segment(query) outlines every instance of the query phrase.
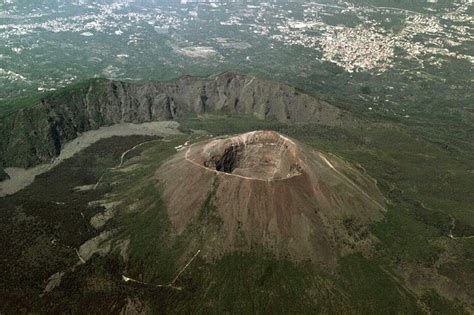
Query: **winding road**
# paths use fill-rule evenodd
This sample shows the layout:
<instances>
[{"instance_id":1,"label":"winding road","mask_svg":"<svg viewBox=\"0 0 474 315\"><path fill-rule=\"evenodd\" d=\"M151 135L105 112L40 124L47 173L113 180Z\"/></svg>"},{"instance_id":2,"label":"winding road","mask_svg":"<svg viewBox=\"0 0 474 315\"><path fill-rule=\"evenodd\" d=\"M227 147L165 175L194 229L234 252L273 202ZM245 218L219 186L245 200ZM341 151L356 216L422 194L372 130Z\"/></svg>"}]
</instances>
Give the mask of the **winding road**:
<instances>
[{"instance_id":1,"label":"winding road","mask_svg":"<svg viewBox=\"0 0 474 315\"><path fill-rule=\"evenodd\" d=\"M470 239L474 238L474 235L468 236L457 237L453 235L453 232L455 228L456 219L452 216L451 217L451 227L450 231L448 235L448 237L454 240L466 239Z\"/></svg>"},{"instance_id":2,"label":"winding road","mask_svg":"<svg viewBox=\"0 0 474 315\"><path fill-rule=\"evenodd\" d=\"M120 161L118 165L114 167L109 168L105 171L110 170L114 170L119 169L123 166L125 156L137 148L145 144L153 142L161 141L163 139L158 139L154 140L150 140L142 142L123 152L121 155ZM97 189L103 179L105 172L104 172L103 176L102 174L101 176L96 184L95 184L93 190Z\"/></svg>"},{"instance_id":3,"label":"winding road","mask_svg":"<svg viewBox=\"0 0 474 315\"><path fill-rule=\"evenodd\" d=\"M173 280L168 284L164 285L160 284L156 284L148 283L133 279L128 277L124 275L122 275L122 280L125 282L130 282L151 286L156 287L160 287L164 288L166 287L171 288L177 290L182 290L182 287L179 287L174 285L183 272L187 269L194 259L198 256L201 251L201 249L199 249L187 263L177 274Z\"/></svg>"}]
</instances>

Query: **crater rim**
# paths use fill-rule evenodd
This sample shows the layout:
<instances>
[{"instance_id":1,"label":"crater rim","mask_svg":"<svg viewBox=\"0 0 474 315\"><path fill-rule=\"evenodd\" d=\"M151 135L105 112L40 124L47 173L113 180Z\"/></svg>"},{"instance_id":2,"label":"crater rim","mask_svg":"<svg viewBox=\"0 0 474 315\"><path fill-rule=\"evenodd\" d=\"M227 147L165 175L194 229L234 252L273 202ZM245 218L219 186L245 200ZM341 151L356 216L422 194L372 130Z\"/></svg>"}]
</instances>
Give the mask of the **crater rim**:
<instances>
[{"instance_id":1,"label":"crater rim","mask_svg":"<svg viewBox=\"0 0 474 315\"><path fill-rule=\"evenodd\" d=\"M304 169L302 161L299 156L300 150L294 141L274 131L254 131L225 138L217 138L206 143L190 147L186 153L186 159L195 164L209 171L222 175L239 177L244 179L266 181L266 182L290 179L303 174Z\"/></svg>"}]
</instances>

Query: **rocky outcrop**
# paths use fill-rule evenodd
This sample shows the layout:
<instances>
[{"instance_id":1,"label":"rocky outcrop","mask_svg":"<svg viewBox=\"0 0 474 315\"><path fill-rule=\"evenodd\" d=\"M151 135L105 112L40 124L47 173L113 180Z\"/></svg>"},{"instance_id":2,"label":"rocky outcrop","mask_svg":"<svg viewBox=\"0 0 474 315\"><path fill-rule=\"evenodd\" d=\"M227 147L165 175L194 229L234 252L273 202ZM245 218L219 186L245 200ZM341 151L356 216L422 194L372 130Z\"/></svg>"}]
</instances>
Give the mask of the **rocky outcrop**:
<instances>
[{"instance_id":1,"label":"rocky outcrop","mask_svg":"<svg viewBox=\"0 0 474 315\"><path fill-rule=\"evenodd\" d=\"M0 122L0 164L4 166L13 166L28 167L49 160L58 155L64 143L77 137L79 133L104 126L124 122L140 123L149 121L177 119L185 113L212 113L253 115L261 119L274 119L284 123L311 123L329 125L341 125L348 116L338 108L285 84L258 79L254 77L232 73L225 73L205 79L186 76L170 82L151 82L136 84L106 80L94 80L62 90L43 98L37 105L24 109L2 118Z\"/></svg>"}]
</instances>

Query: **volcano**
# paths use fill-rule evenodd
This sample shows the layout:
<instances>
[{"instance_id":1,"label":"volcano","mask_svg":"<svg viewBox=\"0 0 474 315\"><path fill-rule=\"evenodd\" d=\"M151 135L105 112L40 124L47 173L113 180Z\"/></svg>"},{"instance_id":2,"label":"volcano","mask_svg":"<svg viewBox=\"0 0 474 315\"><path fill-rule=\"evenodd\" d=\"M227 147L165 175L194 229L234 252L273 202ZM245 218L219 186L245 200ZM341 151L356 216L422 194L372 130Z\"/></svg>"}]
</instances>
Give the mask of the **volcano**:
<instances>
[{"instance_id":1,"label":"volcano","mask_svg":"<svg viewBox=\"0 0 474 315\"><path fill-rule=\"evenodd\" d=\"M191 241L199 244L204 257L212 259L233 251L264 250L280 258L299 261L308 260L332 264L342 255L356 251L368 251L376 240L367 229L370 224L383 218L384 209L384 199L377 187L375 181L338 157L317 151L274 131L254 131L234 136L217 138L192 144L180 151L158 168L156 175L168 214L177 236L199 230L199 236Z\"/></svg>"}]
</instances>

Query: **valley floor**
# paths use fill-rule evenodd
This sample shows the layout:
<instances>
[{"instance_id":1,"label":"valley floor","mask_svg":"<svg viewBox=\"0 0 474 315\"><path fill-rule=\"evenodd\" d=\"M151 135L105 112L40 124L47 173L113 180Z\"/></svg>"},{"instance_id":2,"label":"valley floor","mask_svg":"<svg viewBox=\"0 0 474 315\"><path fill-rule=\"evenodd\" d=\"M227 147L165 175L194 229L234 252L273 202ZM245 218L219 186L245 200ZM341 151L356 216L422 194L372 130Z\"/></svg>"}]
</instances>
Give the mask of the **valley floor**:
<instances>
[{"instance_id":1,"label":"valley floor","mask_svg":"<svg viewBox=\"0 0 474 315\"><path fill-rule=\"evenodd\" d=\"M63 161L74 156L77 153L100 140L116 136L129 136L133 135L154 136L167 136L180 134L179 128L179 123L172 121L161 121L157 122L151 122L139 124L123 123L105 127L85 132L75 139L65 144L61 151L60 155L48 164L43 164L27 169L12 167L4 169L10 178L0 182L0 197L13 194L33 183L35 177L48 171Z\"/></svg>"}]
</instances>

